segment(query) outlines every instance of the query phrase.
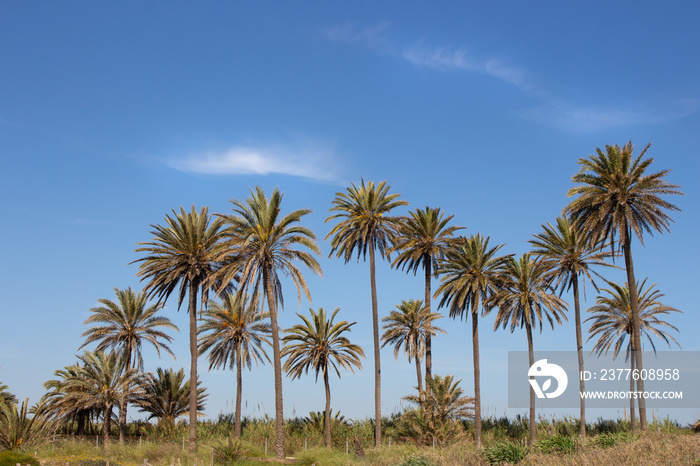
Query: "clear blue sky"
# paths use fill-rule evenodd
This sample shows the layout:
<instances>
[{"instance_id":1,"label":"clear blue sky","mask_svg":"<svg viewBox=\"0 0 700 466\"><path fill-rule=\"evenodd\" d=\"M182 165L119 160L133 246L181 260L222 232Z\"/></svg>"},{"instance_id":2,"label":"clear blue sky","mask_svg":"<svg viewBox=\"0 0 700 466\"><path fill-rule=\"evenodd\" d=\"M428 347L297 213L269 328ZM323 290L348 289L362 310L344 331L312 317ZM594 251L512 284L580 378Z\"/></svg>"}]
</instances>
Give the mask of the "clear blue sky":
<instances>
[{"instance_id":1,"label":"clear blue sky","mask_svg":"<svg viewBox=\"0 0 700 466\"><path fill-rule=\"evenodd\" d=\"M74 362L89 311L100 298L114 299L113 287L140 289L134 249L173 208L208 205L212 212L229 212L229 199L246 197L253 186L283 190L283 209L312 208L304 222L319 236L324 278L307 275L314 307L341 308L341 318L358 322L351 336L371 356L369 264L327 259L330 245L322 240L332 227L324 222L335 193L360 179L385 181L413 207L440 206L470 233L489 235L493 243L507 243L502 251L519 255L528 250L528 239L562 211L578 159L594 152L596 147L633 141L639 150L651 141L652 169L672 169L667 180L681 186L687 196L670 199L683 210L673 214L672 234L646 236L646 246L633 245L637 276L659 284L666 303L685 312L672 317L683 350L700 350L697 281L699 212L700 83L700 5L696 2L443 2L434 7L422 2L99 2L4 2L0 6L0 258L0 379L19 397L38 401L54 371ZM506 372L508 350L526 350L525 333L492 332L493 315L481 323L482 393L487 415L503 415L507 403ZM434 340L435 373L455 375L469 394L472 390L470 326L443 318L439 325L450 333ZM332 380L333 408L354 419L373 414L372 362L368 358L363 371ZM386 349L383 353L383 412L390 415L415 385L415 368ZM400 300L423 297L422 280L378 263L379 313L385 316ZM268 365L244 374L245 414L274 413L272 369ZM284 382L286 416L323 409L323 389L312 377ZM226 370L208 373L203 360L201 376L209 393L208 416L233 410L235 376ZM181 327L173 346L178 361L145 351L146 367L188 367L187 314L170 301L163 311ZM574 350L573 316L565 326L536 335L535 349ZM286 306L279 325L290 327L310 303L297 304L294 287L285 282ZM669 413L686 424L700 417L700 409ZM621 416L620 412L592 412L589 418ZM596 297L593 288L588 288L588 308ZM605 276L624 282L623 272Z\"/></svg>"}]
</instances>

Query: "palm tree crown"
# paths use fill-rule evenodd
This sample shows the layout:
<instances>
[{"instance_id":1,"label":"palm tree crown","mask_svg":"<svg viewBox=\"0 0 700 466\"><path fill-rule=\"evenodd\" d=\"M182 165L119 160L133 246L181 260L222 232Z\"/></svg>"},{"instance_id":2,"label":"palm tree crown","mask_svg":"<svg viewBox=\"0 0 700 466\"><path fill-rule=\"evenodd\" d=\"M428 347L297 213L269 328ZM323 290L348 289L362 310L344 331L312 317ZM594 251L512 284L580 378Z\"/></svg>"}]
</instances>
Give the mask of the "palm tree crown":
<instances>
[{"instance_id":1,"label":"palm tree crown","mask_svg":"<svg viewBox=\"0 0 700 466\"><path fill-rule=\"evenodd\" d=\"M157 418L159 423L173 424L176 418L187 413L189 409L190 380L184 380L185 376L184 368L180 370L157 368L156 374L148 373L139 383L142 392L135 401L141 412L149 413L148 419ZM197 382L197 411L201 413L204 409L204 403L206 398L205 389L198 386L202 383Z\"/></svg>"},{"instance_id":2,"label":"palm tree crown","mask_svg":"<svg viewBox=\"0 0 700 466\"><path fill-rule=\"evenodd\" d=\"M137 294L129 287L125 290L114 289L118 299L118 303L105 299L100 299L101 306L90 309L92 313L83 325L96 324L81 335L87 339L82 347L94 342L99 342L96 351L112 350L123 355L128 368L136 367L143 372L143 361L141 349L144 341L152 344L159 354L161 348L175 358L169 346L161 341L173 342L171 337L159 328L168 328L179 331L178 327L171 322L169 318L155 315L162 308L162 304L146 306L147 296L144 291Z\"/></svg>"},{"instance_id":3,"label":"palm tree crown","mask_svg":"<svg viewBox=\"0 0 700 466\"><path fill-rule=\"evenodd\" d=\"M593 315L585 321L593 321L589 333L589 340L598 337L592 351L599 355L608 353L611 349L615 358L627 340L626 353L632 352L632 342L628 340L633 331L629 288L626 282L624 286L611 282L607 282L611 289L602 289L608 296L599 296L596 301L596 305L587 310ZM646 339L655 353L656 349L652 336L662 339L670 348L672 342L680 347L677 341L662 328L666 327L678 331L677 328L664 320L671 312L683 312L670 306L662 304L660 300L664 295L656 288L654 284L645 289L646 278L638 286L641 327L642 334Z\"/></svg>"},{"instance_id":4,"label":"palm tree crown","mask_svg":"<svg viewBox=\"0 0 700 466\"><path fill-rule=\"evenodd\" d=\"M424 358L427 336L436 336L437 332L446 333L442 328L432 326L433 321L443 317L438 313L433 313L426 307L421 300L402 301L388 316L382 318L384 332L382 337L383 347L390 343L394 348L394 356L397 360L401 348L407 356L409 363L415 358L419 396L423 399L422 378L420 367L420 361Z\"/></svg>"}]
</instances>

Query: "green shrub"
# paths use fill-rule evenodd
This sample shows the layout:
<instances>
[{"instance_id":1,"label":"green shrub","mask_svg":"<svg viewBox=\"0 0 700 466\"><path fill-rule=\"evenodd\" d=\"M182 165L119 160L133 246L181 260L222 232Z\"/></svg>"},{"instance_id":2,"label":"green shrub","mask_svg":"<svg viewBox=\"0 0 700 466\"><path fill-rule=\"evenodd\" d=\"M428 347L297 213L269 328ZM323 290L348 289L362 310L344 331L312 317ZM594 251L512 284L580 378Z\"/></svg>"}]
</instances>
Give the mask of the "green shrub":
<instances>
[{"instance_id":1,"label":"green shrub","mask_svg":"<svg viewBox=\"0 0 700 466\"><path fill-rule=\"evenodd\" d=\"M213 448L219 460L225 464L234 463L243 457L249 450L245 449L242 442L238 439L229 436L226 442L218 442Z\"/></svg>"},{"instance_id":2,"label":"green shrub","mask_svg":"<svg viewBox=\"0 0 700 466\"><path fill-rule=\"evenodd\" d=\"M524 459L528 452L527 448L524 442L517 442L513 443L509 442L497 442L497 443L483 450L481 454L482 458L487 462L492 465L496 464L509 463L515 464Z\"/></svg>"},{"instance_id":3,"label":"green shrub","mask_svg":"<svg viewBox=\"0 0 700 466\"><path fill-rule=\"evenodd\" d=\"M428 459L422 456L416 456L414 452L414 454L405 456L403 461L396 466L432 466L435 464Z\"/></svg>"},{"instance_id":4,"label":"green shrub","mask_svg":"<svg viewBox=\"0 0 700 466\"><path fill-rule=\"evenodd\" d=\"M19 464L25 465L30 464L33 466L40 466L39 462L34 456L26 454L21 452L8 450L9 451L0 452L0 466L15 466Z\"/></svg>"},{"instance_id":5,"label":"green shrub","mask_svg":"<svg viewBox=\"0 0 700 466\"><path fill-rule=\"evenodd\" d=\"M556 435L537 442L536 447L538 450L546 454L555 453L563 453L568 454L576 452L578 448L578 442L577 438L563 435Z\"/></svg>"}]
</instances>

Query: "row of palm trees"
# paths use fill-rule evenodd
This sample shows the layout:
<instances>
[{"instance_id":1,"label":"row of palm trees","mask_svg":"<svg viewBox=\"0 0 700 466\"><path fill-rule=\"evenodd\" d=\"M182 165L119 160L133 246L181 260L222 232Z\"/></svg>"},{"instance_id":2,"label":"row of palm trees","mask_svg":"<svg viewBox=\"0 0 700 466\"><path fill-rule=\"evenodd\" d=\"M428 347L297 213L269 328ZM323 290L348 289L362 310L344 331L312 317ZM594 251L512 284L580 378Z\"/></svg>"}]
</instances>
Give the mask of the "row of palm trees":
<instances>
[{"instance_id":1,"label":"row of palm trees","mask_svg":"<svg viewBox=\"0 0 700 466\"><path fill-rule=\"evenodd\" d=\"M644 174L653 159L642 159L649 146L634 158L632 143L623 146L608 146L591 157L579 160L582 169L572 179L579 184L568 192L574 198L554 227L548 223L532 242L534 250L517 259L510 255L497 256L503 245L489 247L489 238L478 234L467 237L454 235L463 227L449 226L452 216L445 217L439 208L416 209L407 216L392 215L394 209L408 204L385 183L362 182L336 194L326 222L337 221L326 238L331 244L330 255L349 260L369 255L375 378L375 443L381 443L379 332L375 253L388 260L393 252L398 254L392 265L411 273L423 267L425 282L423 307L429 316L433 312L431 299L441 297L438 307L449 306L451 318L472 318L476 440L480 441L480 399L478 317L497 307L496 327L525 328L532 355L532 328L565 320L566 303L555 293L573 289L580 367L583 347L580 318L579 278L592 279L592 267L602 265L620 249L624 254L630 293L631 349L641 349L641 327L638 296L631 256L632 231L641 242L643 232L669 230L669 212L678 208L659 197L664 194L683 194L663 179L668 171ZM197 380L197 360L200 350L196 311L199 303L206 308L211 293L231 299L262 310L267 304L275 379L276 455L282 458L284 449L282 378L282 356L287 356L288 371L295 374L317 365L296 361L280 347L277 311L285 303L279 274L291 276L300 302L302 291L310 302L311 296L299 263L320 276L321 270L315 256L320 253L314 233L300 223L309 210L303 209L281 216L282 195L276 188L269 198L258 186L245 201L232 200L232 213L210 215L207 208L173 211L162 225L152 225L152 240L138 244L139 275L145 282L144 295L156 298L158 308L178 289L178 308L188 297L190 360L190 380ZM419 389L419 398L428 399L432 372L431 339L440 330L432 327L433 318L426 319L426 331L413 357L425 361L425 390ZM247 364L264 354L237 347L210 356L210 368L233 363L233 357ZM190 450L196 450L197 385L189 384ZM140 364L133 351L123 359L124 373ZM217 306L209 308L202 327L213 330L211 317ZM359 366L360 348L353 357L347 356L347 367ZM433 295L430 282L435 275L441 279L438 290ZM643 399L639 403L641 427L646 427ZM583 399L581 409L582 435L586 426ZM530 420L534 419L534 398L531 392ZM637 350L635 364L640 370L643 364ZM318 317L312 310L312 318L305 323L315 322ZM156 348L170 350L160 342ZM530 433L534 440L534 422ZM98 331L91 341L98 341Z\"/></svg>"}]
</instances>

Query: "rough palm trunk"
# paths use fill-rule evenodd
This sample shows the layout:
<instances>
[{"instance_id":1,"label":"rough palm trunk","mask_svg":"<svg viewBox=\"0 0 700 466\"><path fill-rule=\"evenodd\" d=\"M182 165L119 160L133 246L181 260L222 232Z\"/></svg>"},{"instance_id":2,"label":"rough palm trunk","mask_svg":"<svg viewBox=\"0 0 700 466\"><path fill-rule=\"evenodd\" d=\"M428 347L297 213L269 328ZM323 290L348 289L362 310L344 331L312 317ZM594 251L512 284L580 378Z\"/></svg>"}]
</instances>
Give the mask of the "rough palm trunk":
<instances>
[{"instance_id":1,"label":"rough palm trunk","mask_svg":"<svg viewBox=\"0 0 700 466\"><path fill-rule=\"evenodd\" d=\"M198 356L197 335L197 294L199 287L199 279L190 280L189 298L190 330L189 338L191 359L190 378L189 409L189 452L197 452L196 428L197 414L197 360Z\"/></svg>"},{"instance_id":2,"label":"rough palm trunk","mask_svg":"<svg viewBox=\"0 0 700 466\"><path fill-rule=\"evenodd\" d=\"M372 307L374 355L375 377L375 445L378 448L381 444L381 377L379 336L378 311L376 285L375 268L375 256L374 247L369 247L370 261L370 268L371 290Z\"/></svg>"},{"instance_id":3,"label":"rough palm trunk","mask_svg":"<svg viewBox=\"0 0 700 466\"><path fill-rule=\"evenodd\" d=\"M639 350L634 352L632 356L636 358L635 365L639 373L643 368L641 338L641 324L640 320L637 290L633 264L631 253L631 238L629 229L628 229L623 240L623 250L626 269L630 301L630 305L633 323L633 347ZM646 414L646 405L644 397L641 395L638 399L640 427L643 432L647 427ZM641 376L636 380L637 390L640 394L644 393L644 381Z\"/></svg>"},{"instance_id":4,"label":"rough palm trunk","mask_svg":"<svg viewBox=\"0 0 700 466\"><path fill-rule=\"evenodd\" d=\"M425 366L426 394L428 394L430 389L428 382L432 375L432 347L430 329L432 324L428 321L426 338L425 361ZM425 306L430 313L431 309L431 284L432 268L431 255L424 256L425 280L425 295L424 300Z\"/></svg>"},{"instance_id":5,"label":"rough palm trunk","mask_svg":"<svg viewBox=\"0 0 700 466\"><path fill-rule=\"evenodd\" d=\"M481 434L481 410L480 387L480 373L479 350L478 324L479 312L478 313L479 306L478 297L474 306L472 309L472 329L473 351L474 383L474 410L475 436L475 440L477 447L480 446Z\"/></svg>"},{"instance_id":6,"label":"rough palm trunk","mask_svg":"<svg viewBox=\"0 0 700 466\"><path fill-rule=\"evenodd\" d=\"M125 440L126 433L127 405L124 394L122 394L120 401L119 409L120 413L119 422L119 443L123 445Z\"/></svg>"},{"instance_id":7,"label":"rough palm trunk","mask_svg":"<svg viewBox=\"0 0 700 466\"><path fill-rule=\"evenodd\" d=\"M278 459L284 459L284 428L283 405L282 382L282 372L280 346L278 329L276 304L271 283L269 265L263 266L263 281L266 291L269 311L270 313L273 349L273 357L275 392L275 454Z\"/></svg>"},{"instance_id":8,"label":"rough palm trunk","mask_svg":"<svg viewBox=\"0 0 700 466\"><path fill-rule=\"evenodd\" d=\"M585 383L582 376L584 369L583 346L579 297L578 282L577 276L575 274L572 278L572 283L574 299L575 315L575 326L577 350L579 377L579 390L582 395L585 391ZM580 428L579 435L585 439L586 433L585 406L585 399L583 396L579 396L580 400Z\"/></svg>"},{"instance_id":9,"label":"rough palm trunk","mask_svg":"<svg viewBox=\"0 0 700 466\"><path fill-rule=\"evenodd\" d=\"M417 374L417 386L419 394L419 403L422 408L425 398L425 393L423 389L422 381L423 375L421 370L420 359L417 357L415 357L416 368ZM426 390L428 385L426 380Z\"/></svg>"},{"instance_id":10,"label":"rough palm trunk","mask_svg":"<svg viewBox=\"0 0 700 466\"><path fill-rule=\"evenodd\" d=\"M109 438L111 428L111 424L112 406L105 406L103 410L103 415L104 419L103 426L103 443L106 447L110 442L110 436Z\"/></svg>"},{"instance_id":11,"label":"rough palm trunk","mask_svg":"<svg viewBox=\"0 0 700 466\"><path fill-rule=\"evenodd\" d=\"M630 414L631 432L633 436L636 435L636 422L634 408L634 397L630 396ZM630 365L631 369L630 376L630 392L634 392L634 378L631 376L634 372L635 365L635 361L634 352L630 355Z\"/></svg>"},{"instance_id":12,"label":"rough palm trunk","mask_svg":"<svg viewBox=\"0 0 700 466\"><path fill-rule=\"evenodd\" d=\"M528 446L534 446L536 439L536 431L535 408L535 393L532 387L530 388L529 426L529 441ZM534 353L532 331L530 323L526 321L526 329L528 341L529 367L531 367L534 363Z\"/></svg>"},{"instance_id":13,"label":"rough palm trunk","mask_svg":"<svg viewBox=\"0 0 700 466\"><path fill-rule=\"evenodd\" d=\"M236 384L237 388L234 427L234 438L240 438L241 434L241 414L242 392L242 365L241 346L240 341L237 341L235 345L236 361Z\"/></svg>"},{"instance_id":14,"label":"rough palm trunk","mask_svg":"<svg viewBox=\"0 0 700 466\"><path fill-rule=\"evenodd\" d=\"M328 375L328 371L324 370L323 372L325 389L326 401L324 417L325 429L325 439L327 448L331 448L331 420L330 416L331 402L331 397L329 381Z\"/></svg>"}]
</instances>

